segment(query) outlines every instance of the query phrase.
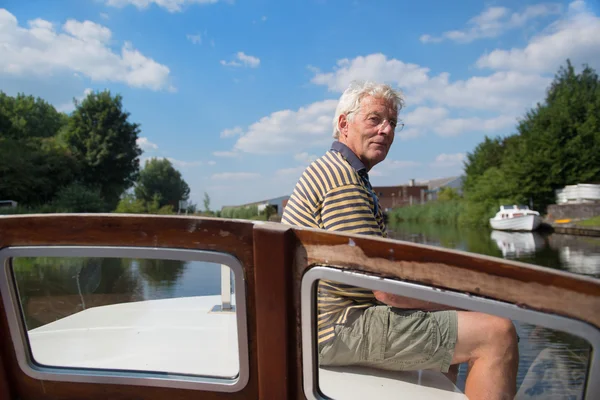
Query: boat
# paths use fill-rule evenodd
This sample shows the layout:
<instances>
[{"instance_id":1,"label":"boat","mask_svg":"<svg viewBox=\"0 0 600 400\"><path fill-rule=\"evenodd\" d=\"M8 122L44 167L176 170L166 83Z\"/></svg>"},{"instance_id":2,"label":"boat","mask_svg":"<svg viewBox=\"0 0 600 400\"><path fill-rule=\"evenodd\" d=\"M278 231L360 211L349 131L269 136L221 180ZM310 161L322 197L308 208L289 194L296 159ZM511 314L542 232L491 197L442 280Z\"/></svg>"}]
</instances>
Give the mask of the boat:
<instances>
[{"instance_id":1,"label":"boat","mask_svg":"<svg viewBox=\"0 0 600 400\"><path fill-rule=\"evenodd\" d=\"M575 335L588 342L592 349L587 374L581 381L583 400L600 398L600 380L591 378L600 374L600 281L510 260L391 239L289 226L278 223L176 215L78 214L0 216L0 399L184 399L265 399L269 400L395 398L458 399L466 399L455 377L433 371L392 372L358 366L322 367L318 363L316 328L316 286L322 278L458 308L492 314ZM149 281L141 285L130 282L133 271L155 276L157 288L170 279L169 269L180 275L182 268L172 260L195 263L187 272L214 264L219 293L203 295L185 294L171 298L149 299L138 297L151 289ZM533 365L519 399L547 398L554 375L539 379L539 368ZM31 276L44 276L50 280L26 293L16 271ZM77 266L81 259L119 261L112 264ZM123 292L106 295L106 285L111 282ZM18 260L39 260L41 267L32 269L32 262L18 264ZM56 294L48 294L62 279L66 282ZM38 318L39 326L31 326L27 315ZM146 267L137 260L151 260ZM132 267L123 270L124 259ZM164 264L152 263L157 260L170 261ZM190 283L189 275L180 280Z\"/></svg>"},{"instance_id":2,"label":"boat","mask_svg":"<svg viewBox=\"0 0 600 400\"><path fill-rule=\"evenodd\" d=\"M539 212L529 209L529 207L525 205L502 205L494 217L489 220L492 228L496 230L521 231L533 231L537 229L542 221Z\"/></svg>"}]
</instances>

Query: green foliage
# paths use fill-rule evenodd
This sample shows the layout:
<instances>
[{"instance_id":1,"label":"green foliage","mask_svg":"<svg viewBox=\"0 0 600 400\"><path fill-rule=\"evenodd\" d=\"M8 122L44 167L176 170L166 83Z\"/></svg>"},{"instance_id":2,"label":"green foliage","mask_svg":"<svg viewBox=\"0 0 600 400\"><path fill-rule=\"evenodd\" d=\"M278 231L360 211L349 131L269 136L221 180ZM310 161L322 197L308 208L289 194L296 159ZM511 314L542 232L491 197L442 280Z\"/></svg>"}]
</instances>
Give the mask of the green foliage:
<instances>
[{"instance_id":1,"label":"green foliage","mask_svg":"<svg viewBox=\"0 0 600 400\"><path fill-rule=\"evenodd\" d=\"M185 181L181 176L181 173L174 168L169 160L164 159L153 158L146 162L144 168L140 173L135 189L135 194L136 198L147 203L157 200L159 208L169 205L174 209L178 208L180 200L188 200L190 191L189 187Z\"/></svg>"},{"instance_id":2,"label":"green foliage","mask_svg":"<svg viewBox=\"0 0 600 400\"><path fill-rule=\"evenodd\" d=\"M223 209L221 213L221 217L225 218L242 219L251 219L259 216L258 207L255 205L251 206L239 207L228 207Z\"/></svg>"},{"instance_id":3,"label":"green foliage","mask_svg":"<svg viewBox=\"0 0 600 400\"><path fill-rule=\"evenodd\" d=\"M595 227L600 228L600 216L596 216L589 219L577 222L576 221L576 225L587 227Z\"/></svg>"},{"instance_id":4,"label":"green foliage","mask_svg":"<svg viewBox=\"0 0 600 400\"><path fill-rule=\"evenodd\" d=\"M11 97L0 91L0 138L9 138L19 140L34 138L47 138L55 136L62 127L66 125L68 117L64 114L57 111L53 106L41 99L19 93L16 97Z\"/></svg>"},{"instance_id":5,"label":"green foliage","mask_svg":"<svg viewBox=\"0 0 600 400\"><path fill-rule=\"evenodd\" d=\"M76 108L70 117L68 125L63 135L64 139L68 145L81 166L80 178L85 185L99 187L101 193L107 204L107 209L111 210L115 208L123 191L132 186L137 176L141 151L136 142L139 132L139 125L128 121L129 113L123 111L121 95L112 96L109 91L96 93L91 93L80 103L76 103Z\"/></svg>"},{"instance_id":6,"label":"green foliage","mask_svg":"<svg viewBox=\"0 0 600 400\"><path fill-rule=\"evenodd\" d=\"M137 199L133 194L128 193L122 197L115 211L117 213L126 213L149 214L174 214L174 208L170 205L160 206L160 196L157 194L148 202L141 199Z\"/></svg>"},{"instance_id":7,"label":"green foliage","mask_svg":"<svg viewBox=\"0 0 600 400\"><path fill-rule=\"evenodd\" d=\"M486 139L466 156L464 193L466 202L465 213L460 219L460 223L477 224L488 224L487 220L496 213L500 204L528 204L532 202L535 209L543 213L549 205L555 202L555 190L571 184L600 181L600 82L595 71L586 65L578 75L568 60L567 65L559 70L547 93L545 101L529 111L517 126L517 134L504 138Z\"/></svg>"},{"instance_id":8,"label":"green foliage","mask_svg":"<svg viewBox=\"0 0 600 400\"><path fill-rule=\"evenodd\" d=\"M23 206L36 207L49 202L60 188L70 183L77 176L78 168L76 161L68 147L56 137L62 128L66 125L68 117L64 114L58 112L54 107L42 100L20 94L15 97L8 96L0 91L0 177L0 198L14 200Z\"/></svg>"},{"instance_id":9,"label":"green foliage","mask_svg":"<svg viewBox=\"0 0 600 400\"><path fill-rule=\"evenodd\" d=\"M34 138L18 140L11 138L0 138L0 194L0 198L14 200L20 204L35 207L49 203L60 188L69 184L77 177L78 165L70 150L55 138Z\"/></svg>"},{"instance_id":10,"label":"green foliage","mask_svg":"<svg viewBox=\"0 0 600 400\"><path fill-rule=\"evenodd\" d=\"M117 206L115 212L118 213L139 213L139 214L147 212L147 208L145 203L141 200L136 199L134 195L128 193L122 197Z\"/></svg>"},{"instance_id":11,"label":"green foliage","mask_svg":"<svg viewBox=\"0 0 600 400\"><path fill-rule=\"evenodd\" d=\"M437 200L441 202L449 201L454 200L460 199L460 195L457 189L449 187L445 187L440 189L437 196Z\"/></svg>"},{"instance_id":12,"label":"green foliage","mask_svg":"<svg viewBox=\"0 0 600 400\"><path fill-rule=\"evenodd\" d=\"M445 201L435 201L419 205L395 208L389 214L390 221L394 222L407 221L411 221L431 223L435 223L456 224L460 216L464 211L464 202L458 199L453 199Z\"/></svg>"},{"instance_id":13,"label":"green foliage","mask_svg":"<svg viewBox=\"0 0 600 400\"><path fill-rule=\"evenodd\" d=\"M91 212L103 212L105 205L98 188L89 188L80 183L73 183L58 191L58 192L52 204L57 210L61 210L65 212L74 212L78 213Z\"/></svg>"}]
</instances>

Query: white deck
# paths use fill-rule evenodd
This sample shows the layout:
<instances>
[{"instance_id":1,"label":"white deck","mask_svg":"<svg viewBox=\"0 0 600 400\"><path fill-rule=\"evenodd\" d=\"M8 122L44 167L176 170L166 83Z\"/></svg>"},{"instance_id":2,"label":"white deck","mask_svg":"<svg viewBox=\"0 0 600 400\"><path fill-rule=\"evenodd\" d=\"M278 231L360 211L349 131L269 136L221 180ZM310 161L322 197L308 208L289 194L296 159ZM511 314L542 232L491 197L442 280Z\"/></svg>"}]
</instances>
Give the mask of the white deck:
<instances>
[{"instance_id":1,"label":"white deck","mask_svg":"<svg viewBox=\"0 0 600 400\"><path fill-rule=\"evenodd\" d=\"M209 311L221 302L221 296L203 296L127 303L91 308L33 330L29 334L34 358L40 365L151 371L225 377L235 377L239 371L239 362L236 317L234 312L213 313Z\"/></svg>"},{"instance_id":2,"label":"white deck","mask_svg":"<svg viewBox=\"0 0 600 400\"><path fill-rule=\"evenodd\" d=\"M238 349L235 312L211 313L213 307L220 304L221 296L205 296L127 303L91 308L30 331L29 336L35 361L43 365L101 369L151 371L234 378L239 372ZM442 374L425 371L421 372L395 373L364 368L353 367L336 369L320 369L319 383L322 392L333 398L354 399L397 397L401 393L403 398L451 399L466 399L464 395Z\"/></svg>"},{"instance_id":3,"label":"white deck","mask_svg":"<svg viewBox=\"0 0 600 400\"><path fill-rule=\"evenodd\" d=\"M360 367L346 367L342 368L319 368L319 386L322 393L334 399L352 400L367 399L389 399L393 398L414 399L436 399L463 400L467 398L451 381L442 374L430 371L392 372Z\"/></svg>"}]
</instances>

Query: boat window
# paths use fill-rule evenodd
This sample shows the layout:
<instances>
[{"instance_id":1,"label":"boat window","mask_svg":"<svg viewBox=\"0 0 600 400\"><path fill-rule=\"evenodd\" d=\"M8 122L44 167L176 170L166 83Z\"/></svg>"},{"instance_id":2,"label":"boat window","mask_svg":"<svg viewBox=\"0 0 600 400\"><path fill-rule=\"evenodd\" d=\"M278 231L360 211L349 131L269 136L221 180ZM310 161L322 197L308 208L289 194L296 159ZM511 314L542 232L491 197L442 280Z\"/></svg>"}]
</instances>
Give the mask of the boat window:
<instances>
[{"instance_id":1,"label":"boat window","mask_svg":"<svg viewBox=\"0 0 600 400\"><path fill-rule=\"evenodd\" d=\"M227 254L186 250L130 248L72 248L13 248L1 252L4 269L1 280L3 299L12 324L11 331L27 374L38 379L67 381L115 383L190 388L219 391L237 391L244 387L248 378L248 364L244 285L242 269L237 259Z\"/></svg>"},{"instance_id":2,"label":"boat window","mask_svg":"<svg viewBox=\"0 0 600 400\"><path fill-rule=\"evenodd\" d=\"M302 287L303 357L306 395L312 399L332 398L337 399L390 398L466 399L466 383L468 379L477 379L475 375L469 378L469 360L459 360L445 372L448 364L457 354L444 348L456 327L451 313L441 312L425 315L414 302L425 300L432 309L460 309L459 324L474 320L498 323L496 343L509 339L518 351L518 366L512 363L511 373L516 393L504 392L504 396L517 394L515 398L567 398L590 399L600 398L599 385L588 378L598 374L600 331L590 325L558 316L525 309L506 303L450 291L441 291L425 286L327 267L313 267L304 275ZM334 298L352 295L352 304L343 303ZM401 300L408 310L386 305ZM489 378L492 369L486 369Z\"/></svg>"}]
</instances>

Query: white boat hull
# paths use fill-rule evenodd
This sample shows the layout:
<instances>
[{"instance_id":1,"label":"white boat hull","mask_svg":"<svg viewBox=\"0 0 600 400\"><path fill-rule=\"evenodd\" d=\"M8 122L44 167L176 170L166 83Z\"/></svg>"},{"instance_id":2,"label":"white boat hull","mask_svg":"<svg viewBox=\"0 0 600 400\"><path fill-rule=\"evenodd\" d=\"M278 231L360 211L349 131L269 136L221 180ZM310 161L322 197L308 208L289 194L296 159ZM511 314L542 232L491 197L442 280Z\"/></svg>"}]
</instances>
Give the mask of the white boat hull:
<instances>
[{"instance_id":1,"label":"white boat hull","mask_svg":"<svg viewBox=\"0 0 600 400\"><path fill-rule=\"evenodd\" d=\"M490 219L490 224L492 228L498 230L521 231L532 231L536 230L539 226L541 222L541 217L538 215L526 215L522 216L502 219L496 219L494 218Z\"/></svg>"}]
</instances>

